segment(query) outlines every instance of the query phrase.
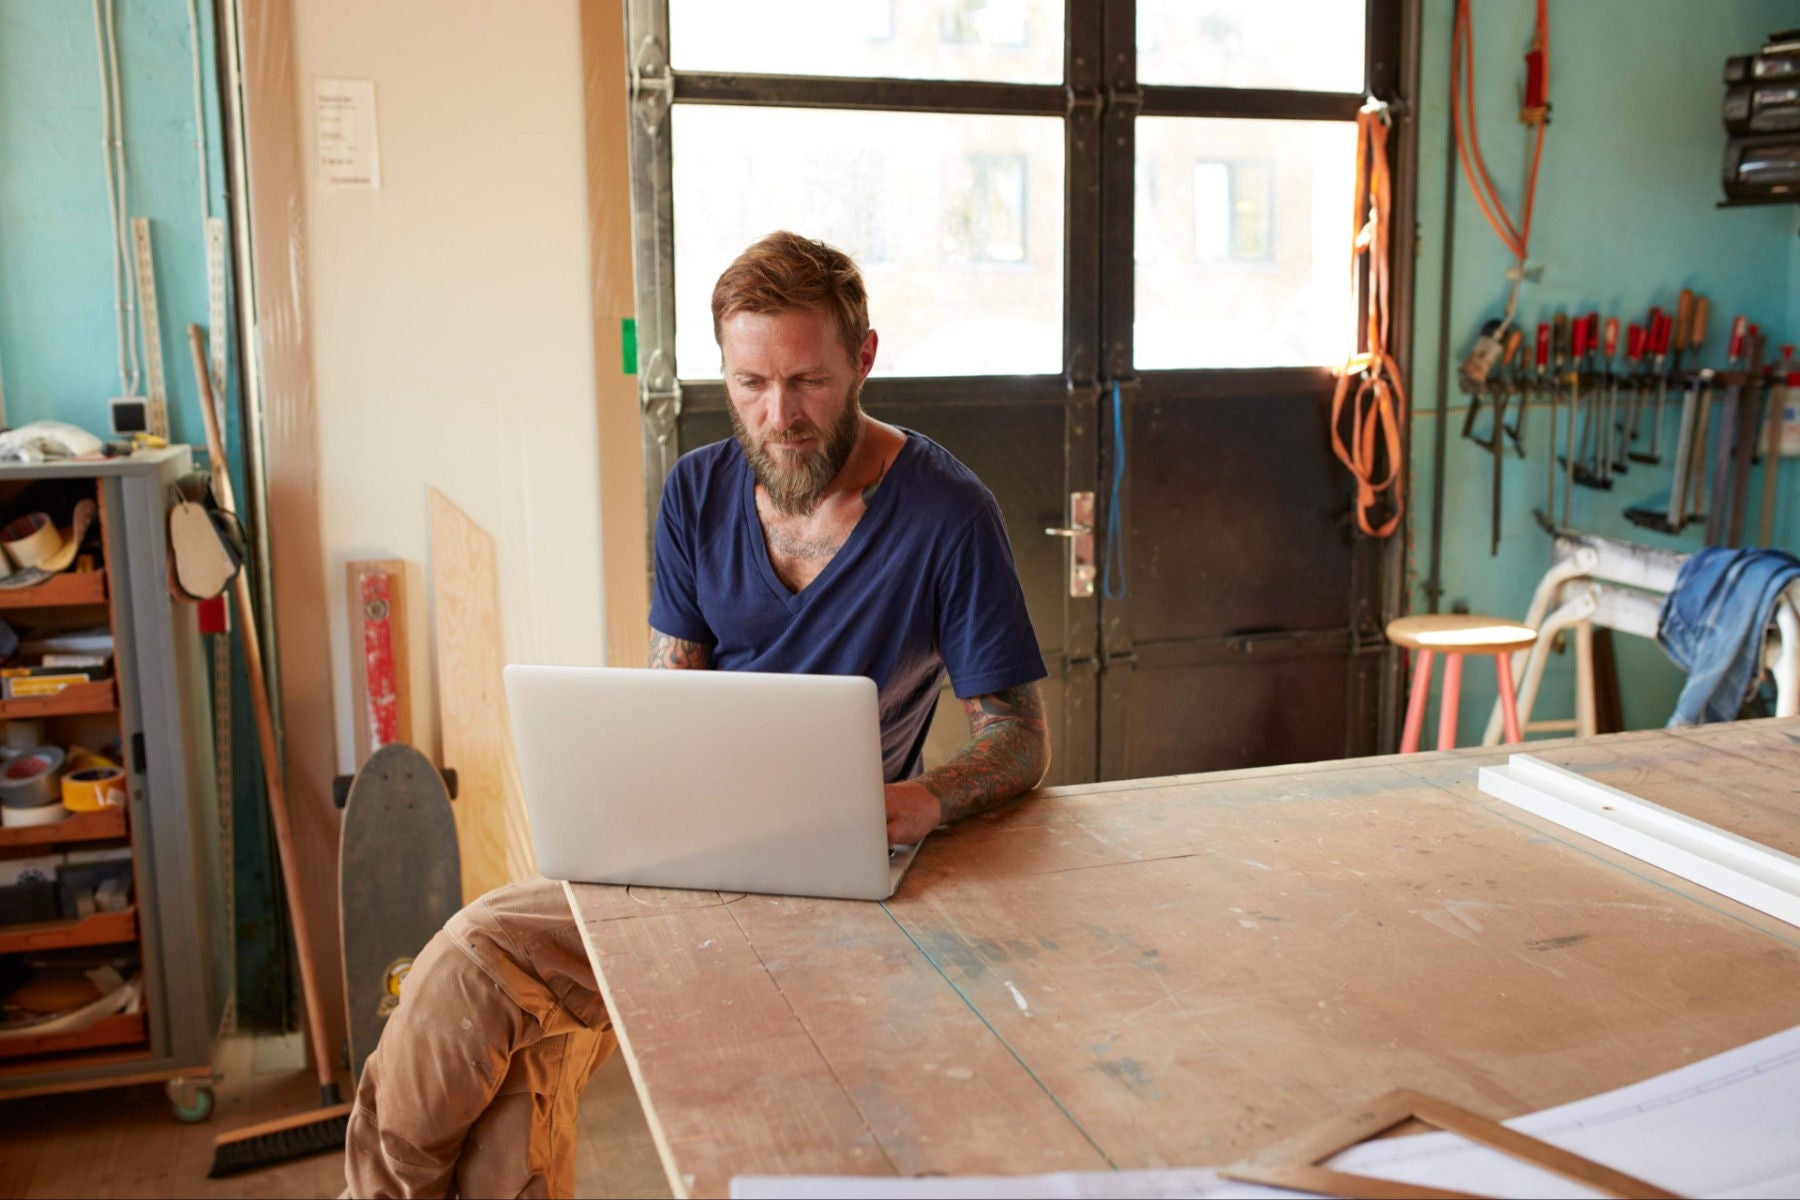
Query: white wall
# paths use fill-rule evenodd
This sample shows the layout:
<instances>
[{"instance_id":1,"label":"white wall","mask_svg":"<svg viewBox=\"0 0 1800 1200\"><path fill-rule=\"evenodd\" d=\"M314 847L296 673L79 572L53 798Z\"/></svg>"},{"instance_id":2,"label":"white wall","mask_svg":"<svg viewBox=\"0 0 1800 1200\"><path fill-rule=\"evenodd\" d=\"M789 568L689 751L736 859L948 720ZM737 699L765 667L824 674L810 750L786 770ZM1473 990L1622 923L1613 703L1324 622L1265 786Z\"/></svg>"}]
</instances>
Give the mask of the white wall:
<instances>
[{"instance_id":1,"label":"white wall","mask_svg":"<svg viewBox=\"0 0 1800 1200\"><path fill-rule=\"evenodd\" d=\"M350 559L400 557L429 568L428 485L440 489L497 540L507 661L600 663L603 653L597 447L588 266L578 0L306 0L291 9L306 172L306 253L323 487L321 506L340 770L350 770L353 745L343 563ZM313 92L315 78L370 79L376 85L382 186L377 190L324 190L316 164ZM413 702L421 745L435 745L435 690L430 669L429 588L413 595Z\"/></svg>"}]
</instances>

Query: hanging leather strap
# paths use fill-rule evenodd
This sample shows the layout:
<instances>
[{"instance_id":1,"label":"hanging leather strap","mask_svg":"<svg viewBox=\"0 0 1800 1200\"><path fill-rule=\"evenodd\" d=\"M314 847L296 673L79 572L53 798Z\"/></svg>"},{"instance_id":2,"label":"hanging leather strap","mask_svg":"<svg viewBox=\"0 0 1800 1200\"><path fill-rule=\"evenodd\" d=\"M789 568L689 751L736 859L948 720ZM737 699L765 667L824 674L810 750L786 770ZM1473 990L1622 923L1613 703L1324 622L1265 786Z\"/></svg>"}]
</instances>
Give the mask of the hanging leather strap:
<instances>
[{"instance_id":1,"label":"hanging leather strap","mask_svg":"<svg viewBox=\"0 0 1800 1200\"><path fill-rule=\"evenodd\" d=\"M1358 527L1369 537L1387 537L1397 528L1403 509L1403 446L1399 421L1406 402L1398 369L1385 348L1389 322L1389 235L1392 187L1387 157L1385 118L1380 108L1371 104L1359 112L1350 282L1353 296L1360 296L1360 266L1367 259L1366 351L1351 354L1339 371L1331 412L1331 449L1358 481L1355 512ZM1387 517L1377 523L1376 512L1389 508Z\"/></svg>"}]
</instances>

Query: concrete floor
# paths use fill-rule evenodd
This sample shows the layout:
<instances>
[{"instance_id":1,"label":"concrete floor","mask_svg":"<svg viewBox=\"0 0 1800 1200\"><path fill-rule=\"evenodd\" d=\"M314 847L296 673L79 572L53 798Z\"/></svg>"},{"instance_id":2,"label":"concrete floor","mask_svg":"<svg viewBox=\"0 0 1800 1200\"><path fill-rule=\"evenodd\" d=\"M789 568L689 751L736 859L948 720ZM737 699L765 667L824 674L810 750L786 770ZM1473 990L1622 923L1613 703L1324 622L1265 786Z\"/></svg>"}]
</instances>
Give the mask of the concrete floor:
<instances>
[{"instance_id":1,"label":"concrete floor","mask_svg":"<svg viewBox=\"0 0 1800 1200\"><path fill-rule=\"evenodd\" d=\"M302 1110L316 1102L316 1087L298 1034L285 1037L237 1037L222 1042L217 1056L217 1109L211 1121L187 1126L173 1119L162 1085L146 1085L0 1102L0 1197L329 1197L343 1190L342 1155L321 1155L219 1180L206 1179L217 1133ZM622 1057L616 1053L596 1076L582 1100L576 1194L586 1197L667 1197L670 1193Z\"/></svg>"}]
</instances>

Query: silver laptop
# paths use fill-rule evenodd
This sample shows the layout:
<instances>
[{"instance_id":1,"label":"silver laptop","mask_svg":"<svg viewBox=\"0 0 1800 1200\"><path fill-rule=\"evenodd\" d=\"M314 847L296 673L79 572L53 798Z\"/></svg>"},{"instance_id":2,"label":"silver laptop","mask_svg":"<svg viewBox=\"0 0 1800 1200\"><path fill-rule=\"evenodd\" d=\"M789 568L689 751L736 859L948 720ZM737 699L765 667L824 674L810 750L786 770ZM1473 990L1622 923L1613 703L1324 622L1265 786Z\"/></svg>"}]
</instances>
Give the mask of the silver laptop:
<instances>
[{"instance_id":1,"label":"silver laptop","mask_svg":"<svg viewBox=\"0 0 1800 1200\"><path fill-rule=\"evenodd\" d=\"M540 871L547 877L577 881L880 900L893 894L917 847L890 851L887 841L876 686L867 678L716 671L508 665L504 675L531 834Z\"/></svg>"}]
</instances>

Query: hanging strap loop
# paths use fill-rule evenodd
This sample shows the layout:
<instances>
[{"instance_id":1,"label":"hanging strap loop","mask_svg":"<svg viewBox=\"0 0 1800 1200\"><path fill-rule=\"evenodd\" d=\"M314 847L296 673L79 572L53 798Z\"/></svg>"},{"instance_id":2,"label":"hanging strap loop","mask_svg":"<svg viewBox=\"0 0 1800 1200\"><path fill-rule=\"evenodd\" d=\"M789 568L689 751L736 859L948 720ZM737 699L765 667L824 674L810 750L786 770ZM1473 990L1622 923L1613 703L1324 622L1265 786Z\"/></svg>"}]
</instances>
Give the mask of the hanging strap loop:
<instances>
[{"instance_id":1,"label":"hanging strap loop","mask_svg":"<svg viewBox=\"0 0 1800 1200\"><path fill-rule=\"evenodd\" d=\"M1385 107L1372 100L1359 112L1350 268L1353 297L1359 293L1359 268L1366 255L1368 263L1367 307L1365 317L1366 351L1352 353L1339 370L1331 414L1331 439L1333 452L1357 480L1355 514L1359 529L1370 537L1388 537L1397 528L1403 509L1403 444L1399 419L1406 402L1399 371L1385 347L1389 323L1389 236L1392 188L1386 149L1387 131ZM1377 521L1376 512L1388 508L1387 518Z\"/></svg>"}]
</instances>

